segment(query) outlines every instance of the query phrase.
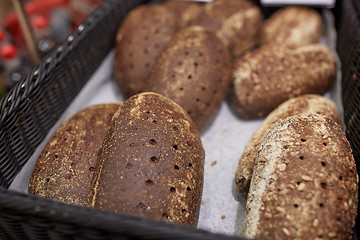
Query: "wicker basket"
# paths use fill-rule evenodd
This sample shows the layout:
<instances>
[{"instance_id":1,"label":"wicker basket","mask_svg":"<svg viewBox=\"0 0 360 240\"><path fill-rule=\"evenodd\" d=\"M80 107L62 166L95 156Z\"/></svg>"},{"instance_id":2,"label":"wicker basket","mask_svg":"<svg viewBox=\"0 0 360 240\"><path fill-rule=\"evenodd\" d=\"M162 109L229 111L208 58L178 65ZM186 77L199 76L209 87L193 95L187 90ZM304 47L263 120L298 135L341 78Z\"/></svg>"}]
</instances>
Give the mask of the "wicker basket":
<instances>
[{"instance_id":1,"label":"wicker basket","mask_svg":"<svg viewBox=\"0 0 360 240\"><path fill-rule=\"evenodd\" d=\"M121 215L89 208L73 206L31 196L8 190L11 183L52 127L79 92L113 47L116 31L125 15L133 8L148 1L145 0L105 0L104 4L97 10L35 68L29 76L21 82L0 101L0 129L0 239L190 239L242 239L234 237L211 233L207 231L165 223L156 222L138 217ZM351 142L358 167L360 166L360 75L360 19L356 12L360 13L360 4L355 0L341 0L335 10L339 36L338 40L338 51L342 62L344 117L347 128L346 134Z\"/></svg>"}]
</instances>

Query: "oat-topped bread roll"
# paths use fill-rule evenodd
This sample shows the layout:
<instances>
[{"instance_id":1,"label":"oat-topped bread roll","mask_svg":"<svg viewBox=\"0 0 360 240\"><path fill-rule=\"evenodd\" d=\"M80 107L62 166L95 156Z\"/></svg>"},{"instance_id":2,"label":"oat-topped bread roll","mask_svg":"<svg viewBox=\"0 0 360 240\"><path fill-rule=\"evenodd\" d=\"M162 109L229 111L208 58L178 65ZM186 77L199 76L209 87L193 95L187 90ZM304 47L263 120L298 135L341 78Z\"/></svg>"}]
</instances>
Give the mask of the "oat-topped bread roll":
<instances>
[{"instance_id":1,"label":"oat-topped bread roll","mask_svg":"<svg viewBox=\"0 0 360 240\"><path fill-rule=\"evenodd\" d=\"M250 1L244 0L216 0L206 4L204 8L194 20L190 21L190 24L195 25L201 25L217 33L217 35L230 50L231 54L234 56L239 56L256 45L259 41L263 24L263 16L260 8Z\"/></svg>"},{"instance_id":2,"label":"oat-topped bread roll","mask_svg":"<svg viewBox=\"0 0 360 240\"><path fill-rule=\"evenodd\" d=\"M234 63L233 76L233 82L231 90L231 101L240 117L250 119L264 117L283 102L293 97L305 94L323 94L331 87L336 75L336 61L334 56L330 50L326 46L318 44L314 44L295 48L290 48L284 45L266 46L262 47L255 51L247 54Z\"/></svg>"},{"instance_id":3,"label":"oat-topped bread roll","mask_svg":"<svg viewBox=\"0 0 360 240\"><path fill-rule=\"evenodd\" d=\"M308 45L306 44L318 43L323 33L323 27L322 18L318 12L310 8L293 6L280 9L268 18L265 22L262 35L261 43L262 45L269 44L290 44L295 46Z\"/></svg>"},{"instance_id":4,"label":"oat-topped bread roll","mask_svg":"<svg viewBox=\"0 0 360 240\"><path fill-rule=\"evenodd\" d=\"M84 109L75 114L59 127L49 141L43 150L33 170L29 185L29 193L42 197L65 203L83 206L87 206L91 183L101 145L108 129L113 115L121 105L120 103L106 103L92 106Z\"/></svg>"},{"instance_id":5,"label":"oat-topped bread roll","mask_svg":"<svg viewBox=\"0 0 360 240\"><path fill-rule=\"evenodd\" d=\"M129 13L120 27L116 38L114 64L114 73L116 82L122 92L128 97L139 92L143 91L144 82L148 76L151 67L153 63L168 42L177 31L175 17L168 9L160 5L143 5L133 10Z\"/></svg>"},{"instance_id":6,"label":"oat-topped bread roll","mask_svg":"<svg viewBox=\"0 0 360 240\"><path fill-rule=\"evenodd\" d=\"M339 123L340 123L337 108L334 102L331 100L322 96L313 94L309 94L289 99L280 105L268 115L246 145L239 162L235 178L235 182L239 190L246 196L248 193L249 188L257 154L259 150L260 142L263 137L272 126L276 122L284 119L289 116L300 115L321 114Z\"/></svg>"},{"instance_id":7,"label":"oat-topped bread roll","mask_svg":"<svg viewBox=\"0 0 360 240\"><path fill-rule=\"evenodd\" d=\"M355 163L350 146L340 126L330 119L319 114L308 116L292 116L278 122L269 131L262 140L256 160L256 165L252 179L247 203L243 231L243 235L248 238L267 239L352 239L352 229L355 223L358 199L358 178Z\"/></svg>"},{"instance_id":8,"label":"oat-topped bread roll","mask_svg":"<svg viewBox=\"0 0 360 240\"><path fill-rule=\"evenodd\" d=\"M199 3L195 2L187 1L182 1L166 0L161 3L162 5L166 7L169 11L175 15L177 27L180 28L188 26L190 21L196 17L199 14L203 7L203 5Z\"/></svg>"},{"instance_id":9,"label":"oat-topped bread roll","mask_svg":"<svg viewBox=\"0 0 360 240\"><path fill-rule=\"evenodd\" d=\"M141 93L128 98L114 115L109 131L106 136L99 155L99 160L94 175L92 193L90 198L91 206L120 213L133 214L156 220L168 221L174 223L196 226L199 215L203 183L204 163L204 151L198 131L191 119L181 107L169 99L161 95L153 93Z\"/></svg>"},{"instance_id":10,"label":"oat-topped bread roll","mask_svg":"<svg viewBox=\"0 0 360 240\"><path fill-rule=\"evenodd\" d=\"M204 129L211 123L219 109L228 91L230 85L231 59L230 54L228 50L213 32L201 26L190 26L179 31L168 44L152 67L151 72L147 81L146 91L156 92L168 97L180 105L190 116L200 131Z\"/></svg>"}]
</instances>

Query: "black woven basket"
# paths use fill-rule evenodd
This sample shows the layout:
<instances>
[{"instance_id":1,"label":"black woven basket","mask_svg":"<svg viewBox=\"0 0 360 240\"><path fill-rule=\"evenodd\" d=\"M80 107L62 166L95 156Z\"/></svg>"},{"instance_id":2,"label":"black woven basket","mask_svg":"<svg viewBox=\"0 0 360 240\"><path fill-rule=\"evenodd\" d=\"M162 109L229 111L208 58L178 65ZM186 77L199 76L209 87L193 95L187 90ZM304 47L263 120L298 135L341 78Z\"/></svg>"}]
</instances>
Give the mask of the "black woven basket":
<instances>
[{"instance_id":1,"label":"black woven basket","mask_svg":"<svg viewBox=\"0 0 360 240\"><path fill-rule=\"evenodd\" d=\"M89 208L68 205L8 190L11 183L52 127L79 92L113 47L116 31L125 15L133 8L149 1L143 0L105 0L104 4L98 9L34 69L31 74L7 94L0 103L0 239L175 239L242 239L234 237L216 234L193 228L151 221L138 217L121 215ZM337 23L339 35L338 50L343 65L343 90L345 117L348 138L351 142L358 167L360 159L360 140L359 136L360 120L360 112L359 108L360 100L360 22L355 6L359 7L355 0L341 0L336 9Z\"/></svg>"},{"instance_id":2,"label":"black woven basket","mask_svg":"<svg viewBox=\"0 0 360 240\"><path fill-rule=\"evenodd\" d=\"M337 49L342 65L342 98L344 110L344 121L346 128L346 135L351 144L351 145L356 163L358 175L360 172L360 1L356 0L343 0L338 2L336 9L337 20L336 25L338 34ZM360 204L358 204L358 212L356 224L356 232L360 233Z\"/></svg>"}]
</instances>

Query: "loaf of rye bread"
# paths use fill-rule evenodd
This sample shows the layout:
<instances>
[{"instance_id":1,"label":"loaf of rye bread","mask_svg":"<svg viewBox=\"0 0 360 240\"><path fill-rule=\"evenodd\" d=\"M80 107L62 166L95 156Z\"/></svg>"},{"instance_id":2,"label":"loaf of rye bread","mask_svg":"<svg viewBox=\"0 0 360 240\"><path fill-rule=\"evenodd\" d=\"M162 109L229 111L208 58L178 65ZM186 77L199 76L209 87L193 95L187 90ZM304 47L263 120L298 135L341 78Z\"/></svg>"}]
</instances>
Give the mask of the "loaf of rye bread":
<instances>
[{"instance_id":1,"label":"loaf of rye bread","mask_svg":"<svg viewBox=\"0 0 360 240\"><path fill-rule=\"evenodd\" d=\"M290 48L285 45L264 46L253 52L247 54L234 62L233 79L231 90L231 99L235 110L240 117L250 119L264 117L280 104L290 98L306 94L323 94L331 87L336 75L336 62L335 57L327 46L317 44L313 44L295 48Z\"/></svg>"},{"instance_id":2,"label":"loaf of rye bread","mask_svg":"<svg viewBox=\"0 0 360 240\"><path fill-rule=\"evenodd\" d=\"M358 200L358 178L355 163L350 146L339 124L322 115L318 114L307 116L291 116L274 124L261 141L248 196L243 231L243 235L249 238L270 239L352 239L352 229L355 223Z\"/></svg>"},{"instance_id":3,"label":"loaf of rye bread","mask_svg":"<svg viewBox=\"0 0 360 240\"><path fill-rule=\"evenodd\" d=\"M120 103L106 103L92 106L84 109L75 114L58 128L43 150L33 170L29 185L29 193L56 201L71 204L83 206L88 206L88 199L92 179L101 145L108 129L113 115L121 105Z\"/></svg>"},{"instance_id":4,"label":"loaf of rye bread","mask_svg":"<svg viewBox=\"0 0 360 240\"><path fill-rule=\"evenodd\" d=\"M90 206L119 213L132 214L156 220L168 221L179 224L196 225L198 220L202 193L204 168L204 151L198 131L191 119L181 107L169 99L161 95L153 93L141 93L133 96L123 103L119 110L115 113L101 149L92 184L92 190L90 198Z\"/></svg>"},{"instance_id":5,"label":"loaf of rye bread","mask_svg":"<svg viewBox=\"0 0 360 240\"><path fill-rule=\"evenodd\" d=\"M177 24L174 15L165 6L159 5L141 5L130 12L124 20L117 33L115 45L114 70L114 74L117 85L123 94L127 97L129 97L144 90L144 83L148 76L151 67L154 62L168 42L177 31Z\"/></svg>"},{"instance_id":6,"label":"loaf of rye bread","mask_svg":"<svg viewBox=\"0 0 360 240\"><path fill-rule=\"evenodd\" d=\"M261 41L261 45L288 44L295 46L307 45L309 44L318 43L323 33L323 28L322 17L316 10L309 8L296 6L292 6L283 8L277 11L273 14L265 21L262 34Z\"/></svg>"},{"instance_id":7,"label":"loaf of rye bread","mask_svg":"<svg viewBox=\"0 0 360 240\"><path fill-rule=\"evenodd\" d=\"M231 57L229 51L213 32L201 26L190 26L181 30L174 36L154 63L146 83L146 91L159 93L171 99L181 106L190 116L200 131L204 130L211 123L219 109L228 91L230 85L231 61Z\"/></svg>"},{"instance_id":8,"label":"loaf of rye bread","mask_svg":"<svg viewBox=\"0 0 360 240\"><path fill-rule=\"evenodd\" d=\"M289 99L280 105L268 115L253 135L246 145L239 162L235 178L235 182L239 190L246 196L248 192L254 167L256 157L259 150L260 142L263 137L272 126L276 122L284 119L289 116L300 115L321 114L339 123L340 123L337 108L334 102L331 100L322 96L313 94L309 94Z\"/></svg>"}]
</instances>

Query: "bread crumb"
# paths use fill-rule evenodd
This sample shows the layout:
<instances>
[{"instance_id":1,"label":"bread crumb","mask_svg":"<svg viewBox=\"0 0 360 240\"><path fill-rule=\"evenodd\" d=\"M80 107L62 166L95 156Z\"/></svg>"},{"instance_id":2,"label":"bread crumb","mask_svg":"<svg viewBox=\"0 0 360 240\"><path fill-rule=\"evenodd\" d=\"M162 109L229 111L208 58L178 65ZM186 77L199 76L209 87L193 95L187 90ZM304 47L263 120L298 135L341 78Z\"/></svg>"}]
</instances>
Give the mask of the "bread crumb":
<instances>
[{"instance_id":1,"label":"bread crumb","mask_svg":"<svg viewBox=\"0 0 360 240\"><path fill-rule=\"evenodd\" d=\"M217 161L213 161L211 164L211 166L212 166L216 165Z\"/></svg>"},{"instance_id":2,"label":"bread crumb","mask_svg":"<svg viewBox=\"0 0 360 240\"><path fill-rule=\"evenodd\" d=\"M201 200L201 205L205 205L206 201L205 203L205 200Z\"/></svg>"},{"instance_id":3,"label":"bread crumb","mask_svg":"<svg viewBox=\"0 0 360 240\"><path fill-rule=\"evenodd\" d=\"M227 216L223 215L222 214L221 219L225 219L226 217Z\"/></svg>"}]
</instances>

